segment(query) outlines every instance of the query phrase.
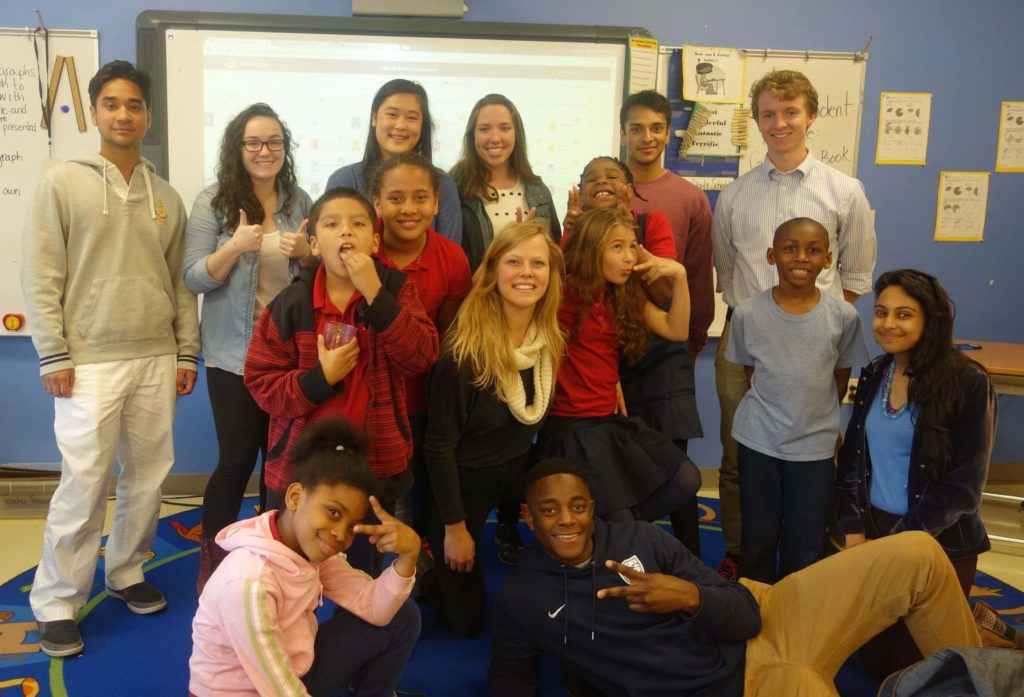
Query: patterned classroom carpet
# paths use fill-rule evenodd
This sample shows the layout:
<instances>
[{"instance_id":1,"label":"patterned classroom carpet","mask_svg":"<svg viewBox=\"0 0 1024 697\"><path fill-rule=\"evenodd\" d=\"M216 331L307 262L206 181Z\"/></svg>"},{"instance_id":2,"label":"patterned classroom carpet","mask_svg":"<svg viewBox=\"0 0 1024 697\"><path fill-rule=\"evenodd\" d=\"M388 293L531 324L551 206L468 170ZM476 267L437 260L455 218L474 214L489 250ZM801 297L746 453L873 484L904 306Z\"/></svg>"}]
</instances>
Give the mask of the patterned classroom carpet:
<instances>
[{"instance_id":1,"label":"patterned classroom carpet","mask_svg":"<svg viewBox=\"0 0 1024 697\"><path fill-rule=\"evenodd\" d=\"M196 606L194 586L197 562L200 510L189 509L161 520L151 559L146 568L147 579L163 590L169 602L169 610L150 616L133 616L120 601L110 599L103 588L101 571L97 573L93 595L79 616L80 627L87 646L84 655L66 659L50 659L38 650L36 625L27 601L34 568L0 587L0 693L3 697L49 695L54 697L137 696L163 697L187 694L192 616ZM435 697L486 695L485 677L489 653L489 627L476 639L459 638L446 631L428 607L423 606L423 633L399 688ZM1024 593L980 572L971 596L984 597L1007 620L1024 630ZM723 552L716 500L702 499L702 558L714 566ZM841 671L836 682L843 697L869 697L877 692L877 685L866 676L854 656ZM487 564L487 586L493 591L512 569L497 562L494 542L488 539L483 554ZM556 666L548 663L541 671L539 694L547 697L566 696ZM252 501L246 501L245 510L252 516Z\"/></svg>"}]
</instances>

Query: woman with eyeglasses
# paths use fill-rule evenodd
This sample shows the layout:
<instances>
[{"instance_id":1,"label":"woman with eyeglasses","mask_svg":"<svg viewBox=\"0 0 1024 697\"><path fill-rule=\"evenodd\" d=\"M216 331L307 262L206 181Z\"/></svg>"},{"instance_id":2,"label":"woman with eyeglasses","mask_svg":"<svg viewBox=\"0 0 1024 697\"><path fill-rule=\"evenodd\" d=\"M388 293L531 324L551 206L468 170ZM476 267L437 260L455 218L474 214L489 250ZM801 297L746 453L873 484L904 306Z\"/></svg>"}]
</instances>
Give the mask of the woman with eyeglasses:
<instances>
[{"instance_id":1,"label":"woman with eyeglasses","mask_svg":"<svg viewBox=\"0 0 1024 697\"><path fill-rule=\"evenodd\" d=\"M213 540L221 529L236 520L246 486L260 451L266 459L269 416L256 405L242 379L243 365L255 322L271 299L297 275L301 265L316 263L305 236L306 216L312 205L311 197L297 186L290 131L270 106L257 102L239 113L227 125L221 142L216 183L202 191L195 200L187 227L184 272L185 283L195 294L203 294L201 333L209 395L219 447L218 462L204 493L198 591L226 554Z\"/></svg>"}]
</instances>

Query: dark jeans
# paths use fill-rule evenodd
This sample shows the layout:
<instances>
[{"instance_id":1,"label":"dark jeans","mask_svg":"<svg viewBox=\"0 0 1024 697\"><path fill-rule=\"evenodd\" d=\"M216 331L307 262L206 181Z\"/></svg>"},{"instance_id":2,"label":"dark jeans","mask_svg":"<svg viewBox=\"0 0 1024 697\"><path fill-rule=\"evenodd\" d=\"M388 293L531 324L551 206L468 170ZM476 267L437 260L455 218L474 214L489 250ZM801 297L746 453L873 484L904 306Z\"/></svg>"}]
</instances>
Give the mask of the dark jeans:
<instances>
[{"instance_id":1,"label":"dark jeans","mask_svg":"<svg viewBox=\"0 0 1024 697\"><path fill-rule=\"evenodd\" d=\"M218 463L208 482L203 498L203 538L213 538L223 528L237 520L245 489L260 454L266 455L269 423L269 416L258 407L239 375L213 367L207 367L206 374L219 451Z\"/></svg>"},{"instance_id":2,"label":"dark jeans","mask_svg":"<svg viewBox=\"0 0 1024 697\"><path fill-rule=\"evenodd\" d=\"M428 540L434 556L434 567L423 580L422 589L425 597L445 618L456 633L472 637L481 631L487 610L487 602L481 551L484 525L490 511L501 501L521 495L520 483L516 481L522 473L522 461L517 460L510 464L481 468L458 468L459 482L466 527L473 539L476 551L472 572L456 572L444 562L444 546L445 528L432 495L425 500L425 510Z\"/></svg>"},{"instance_id":3,"label":"dark jeans","mask_svg":"<svg viewBox=\"0 0 1024 697\"><path fill-rule=\"evenodd\" d=\"M407 599L390 623L382 627L374 626L342 609L331 618L319 625L315 641L313 664L302 680L310 694L316 697L333 695L354 681L354 697L391 697L399 680L420 633L421 623L420 613L414 602Z\"/></svg>"},{"instance_id":4,"label":"dark jeans","mask_svg":"<svg viewBox=\"0 0 1024 697\"><path fill-rule=\"evenodd\" d=\"M742 525L741 540L740 575L770 584L823 558L832 506L835 475L835 466L832 458L813 461L789 461L769 456L738 443L738 458ZM776 553L780 558L776 572Z\"/></svg>"}]
</instances>

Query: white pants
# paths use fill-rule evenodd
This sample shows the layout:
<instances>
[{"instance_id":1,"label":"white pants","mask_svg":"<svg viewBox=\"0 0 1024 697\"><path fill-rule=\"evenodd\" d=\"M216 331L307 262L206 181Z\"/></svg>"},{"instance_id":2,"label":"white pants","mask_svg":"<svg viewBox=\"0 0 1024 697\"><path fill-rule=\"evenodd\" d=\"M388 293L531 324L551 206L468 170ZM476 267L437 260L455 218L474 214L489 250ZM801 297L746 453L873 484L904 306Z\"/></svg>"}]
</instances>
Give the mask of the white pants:
<instances>
[{"instance_id":1,"label":"white pants","mask_svg":"<svg viewBox=\"0 0 1024 697\"><path fill-rule=\"evenodd\" d=\"M117 590L143 581L142 567L155 534L160 505L161 485L173 465L173 420L176 396L176 355L161 356L81 365L75 367L72 397L55 399L55 438L62 457L61 479L50 503L41 557L29 599L37 621L73 619L88 599L93 580L106 510L106 500L116 460L120 465L114 521L105 551L105 584Z\"/></svg>"}]
</instances>

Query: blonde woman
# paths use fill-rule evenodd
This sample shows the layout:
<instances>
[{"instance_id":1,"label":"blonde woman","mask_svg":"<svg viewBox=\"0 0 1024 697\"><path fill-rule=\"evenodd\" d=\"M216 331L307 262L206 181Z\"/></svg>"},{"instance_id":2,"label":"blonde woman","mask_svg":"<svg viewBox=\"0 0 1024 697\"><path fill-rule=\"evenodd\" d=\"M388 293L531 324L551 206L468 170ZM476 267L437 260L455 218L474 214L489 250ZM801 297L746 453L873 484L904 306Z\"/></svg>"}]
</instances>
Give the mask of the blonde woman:
<instances>
[{"instance_id":1,"label":"blonde woman","mask_svg":"<svg viewBox=\"0 0 1024 697\"><path fill-rule=\"evenodd\" d=\"M495 237L475 275L473 287L461 307L430 381L427 431L424 450L432 493L427 492L427 533L436 565L422 580L422 590L458 634L475 635L481 630L486 610L486 596L479 552L485 518L499 501L517 499L532 442L547 413L564 344L557 319L564 268L561 252L552 240L547 221L530 221L511 225Z\"/></svg>"}]
</instances>

